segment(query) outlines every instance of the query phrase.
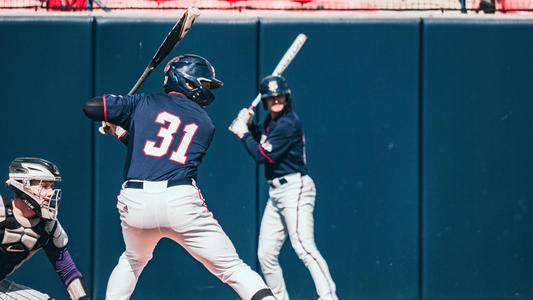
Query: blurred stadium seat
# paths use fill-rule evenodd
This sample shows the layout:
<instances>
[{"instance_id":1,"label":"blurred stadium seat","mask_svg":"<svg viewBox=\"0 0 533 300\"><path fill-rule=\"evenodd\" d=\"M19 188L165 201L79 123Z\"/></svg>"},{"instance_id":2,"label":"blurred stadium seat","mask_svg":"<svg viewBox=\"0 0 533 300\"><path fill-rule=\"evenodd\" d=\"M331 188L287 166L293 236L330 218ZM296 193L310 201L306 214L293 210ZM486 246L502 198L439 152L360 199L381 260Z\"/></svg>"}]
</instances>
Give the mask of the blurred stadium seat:
<instances>
[{"instance_id":1,"label":"blurred stadium seat","mask_svg":"<svg viewBox=\"0 0 533 300\"><path fill-rule=\"evenodd\" d=\"M48 1L44 1L48 3L47 6L50 10L86 10L88 5L87 0L50 0Z\"/></svg>"},{"instance_id":2,"label":"blurred stadium seat","mask_svg":"<svg viewBox=\"0 0 533 300\"><path fill-rule=\"evenodd\" d=\"M193 0L189 1L173 0L2 0L0 4L0 9L30 9L37 10L41 9L54 10L85 10L92 9L97 10L103 7L119 10L138 10L148 9L152 10L181 9L191 6L195 6L201 9L224 10L242 9L259 10L287 10L354 11L371 11L375 10L392 11L421 11L425 10L448 11L461 11L463 2L466 10L476 12L482 11L487 12L516 12L520 11L533 12L533 0L399 0Z\"/></svg>"}]
</instances>

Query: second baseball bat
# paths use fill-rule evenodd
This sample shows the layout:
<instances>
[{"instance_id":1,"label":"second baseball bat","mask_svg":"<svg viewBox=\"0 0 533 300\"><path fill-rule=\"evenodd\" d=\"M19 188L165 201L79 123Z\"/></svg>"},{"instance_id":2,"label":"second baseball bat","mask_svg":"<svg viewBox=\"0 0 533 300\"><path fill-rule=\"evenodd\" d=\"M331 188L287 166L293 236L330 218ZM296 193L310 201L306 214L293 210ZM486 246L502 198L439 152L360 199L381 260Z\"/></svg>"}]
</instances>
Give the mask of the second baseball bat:
<instances>
[{"instance_id":1,"label":"second baseball bat","mask_svg":"<svg viewBox=\"0 0 533 300\"><path fill-rule=\"evenodd\" d=\"M281 75L296 56L306 41L307 37L304 33L300 33L295 39L291 45L281 59L277 65L271 75ZM254 108L260 103L262 95L258 94L251 104L249 108Z\"/></svg>"},{"instance_id":2,"label":"second baseball bat","mask_svg":"<svg viewBox=\"0 0 533 300\"><path fill-rule=\"evenodd\" d=\"M296 56L306 41L307 37L304 33L300 33L295 39L291 45L280 60L271 75L281 75ZM259 92L248 108L251 114L253 110L261 101L261 95ZM237 119L234 119L230 125L229 130L231 131L233 125Z\"/></svg>"}]
</instances>

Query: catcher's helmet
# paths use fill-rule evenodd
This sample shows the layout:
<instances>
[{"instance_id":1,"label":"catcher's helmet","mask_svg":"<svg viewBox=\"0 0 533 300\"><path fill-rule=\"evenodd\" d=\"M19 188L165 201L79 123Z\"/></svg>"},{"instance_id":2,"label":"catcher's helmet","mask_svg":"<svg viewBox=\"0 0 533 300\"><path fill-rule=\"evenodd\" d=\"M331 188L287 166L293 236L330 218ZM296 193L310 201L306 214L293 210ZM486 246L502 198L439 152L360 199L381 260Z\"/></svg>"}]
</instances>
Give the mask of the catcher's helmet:
<instances>
[{"instance_id":1,"label":"catcher's helmet","mask_svg":"<svg viewBox=\"0 0 533 300\"><path fill-rule=\"evenodd\" d=\"M262 103L264 108L267 109L266 103L265 99L271 97L282 95L286 95L286 106L290 106L290 101L291 91L285 78L281 76L277 75L269 75L262 79L260 86L260 91Z\"/></svg>"},{"instance_id":2,"label":"catcher's helmet","mask_svg":"<svg viewBox=\"0 0 533 300\"><path fill-rule=\"evenodd\" d=\"M182 93L187 97L203 107L207 106L213 101L215 97L209 89L215 89L223 86L223 82L216 78L214 67L204 58L198 55L186 54L174 58L168 62L164 70L164 89L166 93L173 91Z\"/></svg>"},{"instance_id":3,"label":"catcher's helmet","mask_svg":"<svg viewBox=\"0 0 533 300\"><path fill-rule=\"evenodd\" d=\"M28 157L19 157L12 161L9 167L9 178L5 183L12 188L16 195L22 199L38 216L44 219L57 220L57 211L59 202L61 198L61 189L54 189L49 197L48 202L43 202L43 195L40 191L32 188L32 181L39 181L39 184L44 181L56 183L61 181L61 176L59 170L56 165L44 159Z\"/></svg>"}]
</instances>

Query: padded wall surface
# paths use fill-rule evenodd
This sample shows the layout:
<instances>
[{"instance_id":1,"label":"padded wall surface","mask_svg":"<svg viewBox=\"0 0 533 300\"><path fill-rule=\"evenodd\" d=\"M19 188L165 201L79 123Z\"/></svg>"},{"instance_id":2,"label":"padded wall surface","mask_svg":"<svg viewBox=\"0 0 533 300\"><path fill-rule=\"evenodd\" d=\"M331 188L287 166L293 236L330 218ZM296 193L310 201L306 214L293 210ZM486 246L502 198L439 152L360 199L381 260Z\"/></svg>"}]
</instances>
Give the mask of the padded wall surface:
<instances>
[{"instance_id":1,"label":"padded wall surface","mask_svg":"<svg viewBox=\"0 0 533 300\"><path fill-rule=\"evenodd\" d=\"M533 299L532 223L530 214L533 189L531 178L533 143L533 111L531 103L533 36L533 21L382 20L332 21L237 20L229 21L200 19L169 57L183 53L197 53L211 60L225 86L215 92L217 99L207 109L217 128L213 143L200 169L199 184L208 206L233 241L243 260L257 270L256 253L258 224L267 196L267 183L237 139L226 129L241 107L247 106L257 93L258 80L271 72L298 32L306 33L310 38L285 74L293 91L294 107L304 124L310 173L318 189L315 216L316 244L329 264L340 299L452 299L456 300ZM125 147L109 136L100 136L81 111L83 103L96 93L128 93L176 20L78 17L44 18L2 17L0 23L1 104L0 120L3 136L0 157L0 178L6 179L9 162L17 156L38 156L54 161L62 171L64 195L59 217L70 236L70 251L98 299L103 299L108 277L124 248L115 199L122 183ZM164 239L156 249L154 258L143 273L132 299L238 299L235 293L201 266L180 247ZM57 299L69 299L44 254L40 253L9 278L52 295ZM280 257L291 299L312 299L316 297L312 279L287 242ZM161 90L163 66L159 66L141 88L140 92ZM11 192L2 185L2 195ZM263 119L262 107L256 111Z\"/></svg>"},{"instance_id":2,"label":"padded wall surface","mask_svg":"<svg viewBox=\"0 0 533 300\"><path fill-rule=\"evenodd\" d=\"M315 209L315 231L317 246L329 265L340 299L416 299L418 295L418 125L419 20L382 21L363 20L346 22L304 22L262 21L261 26L260 75L264 76L271 72L296 35L301 32L308 34L308 41L284 74L292 90L295 110L301 118L305 129L307 154L310 176L314 179L318 192ZM287 241L280 258L291 299L315 299L316 294L311 277ZM263 207L267 194L264 188L261 202Z\"/></svg>"},{"instance_id":3,"label":"padded wall surface","mask_svg":"<svg viewBox=\"0 0 533 300\"><path fill-rule=\"evenodd\" d=\"M423 229L423 293L426 299L531 299L533 295L533 276L531 272L533 266L531 237L533 233L531 213L533 186L531 179L533 144L533 108L531 99L533 38L533 21L481 22L427 20L424 27L423 139Z\"/></svg>"},{"instance_id":4,"label":"padded wall surface","mask_svg":"<svg viewBox=\"0 0 533 300\"><path fill-rule=\"evenodd\" d=\"M255 265L256 230L255 167L252 161L242 161L237 153L241 150L240 142L226 129L240 107L245 105L255 94L256 81L257 21L206 22L199 20L181 43L141 87L140 91L161 91L163 66L173 56L186 53L194 53L205 57L215 66L217 75L226 85L219 90L215 90L216 100L207 109L217 128L214 140L200 169L198 182L208 206L234 243L244 262ZM131 20L102 18L97 20L96 43L96 94L111 92L126 94L145 68L175 20ZM154 258L143 273L134 295L138 299L236 299L234 292L213 276L179 246L164 240L156 249ZM96 223L96 271L98 275L96 294L100 299L105 293L106 281L124 248L120 231L119 218L115 206L117 193L122 182L122 170L125 154L125 147L108 136L97 135L96 140L97 169L96 174L98 183Z\"/></svg>"},{"instance_id":5,"label":"padded wall surface","mask_svg":"<svg viewBox=\"0 0 533 300\"><path fill-rule=\"evenodd\" d=\"M63 197L59 207L59 219L69 235L69 251L89 283L91 283L92 259L92 205L91 201L92 191L90 123L85 120L81 108L82 103L90 96L92 87L91 18L40 18L2 17L0 21L0 65L2 69L0 76L0 100L2 104L0 111L0 128L2 128L2 146L0 146L0 179L7 180L9 163L16 157L29 156L45 158L55 163L59 168L63 177L62 185ZM42 251L21 267L10 279L47 293L57 299L68 299L69 297L43 251ZM11 192L2 183L1 192L11 197Z\"/></svg>"}]
</instances>

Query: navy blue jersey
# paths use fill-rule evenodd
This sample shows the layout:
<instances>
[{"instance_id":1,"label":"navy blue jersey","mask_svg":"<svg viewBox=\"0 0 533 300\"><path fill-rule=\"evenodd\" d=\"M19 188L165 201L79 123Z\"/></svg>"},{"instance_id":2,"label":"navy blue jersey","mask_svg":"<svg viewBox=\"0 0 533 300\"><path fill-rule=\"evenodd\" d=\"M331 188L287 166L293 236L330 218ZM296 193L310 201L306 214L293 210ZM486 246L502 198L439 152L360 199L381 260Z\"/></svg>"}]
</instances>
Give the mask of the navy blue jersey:
<instances>
[{"instance_id":1,"label":"navy blue jersey","mask_svg":"<svg viewBox=\"0 0 533 300\"><path fill-rule=\"evenodd\" d=\"M197 170L212 140L215 128L213 122L201 106L178 93L156 93L152 94L137 94L129 96L120 96L108 94L103 96L105 121L118 125L129 131L127 159L125 169L126 179L157 181L197 177Z\"/></svg>"},{"instance_id":2,"label":"navy blue jersey","mask_svg":"<svg viewBox=\"0 0 533 300\"><path fill-rule=\"evenodd\" d=\"M265 175L268 180L297 172L307 175L307 170L305 148L305 141L302 124L299 118L294 111L289 110L276 119L272 119L269 113L263 124L252 124L250 127L250 132L243 136L242 141L250 155L259 163L265 163Z\"/></svg>"}]
</instances>

